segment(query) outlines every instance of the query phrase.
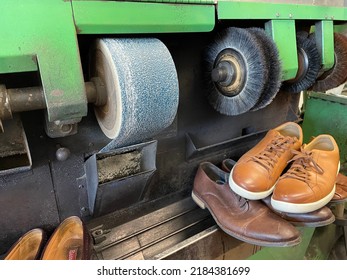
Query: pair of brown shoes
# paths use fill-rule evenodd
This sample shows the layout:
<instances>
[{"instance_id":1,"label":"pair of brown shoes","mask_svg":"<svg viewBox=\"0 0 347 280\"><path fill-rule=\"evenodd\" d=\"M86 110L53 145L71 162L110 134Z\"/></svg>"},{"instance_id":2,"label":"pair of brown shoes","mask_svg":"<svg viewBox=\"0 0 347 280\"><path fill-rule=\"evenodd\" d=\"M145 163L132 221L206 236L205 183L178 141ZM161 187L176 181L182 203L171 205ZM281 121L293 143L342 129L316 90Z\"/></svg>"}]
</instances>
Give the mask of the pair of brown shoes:
<instances>
[{"instance_id":1,"label":"pair of brown shoes","mask_svg":"<svg viewBox=\"0 0 347 280\"><path fill-rule=\"evenodd\" d=\"M254 147L240 158L232 169L229 178L229 184L232 190L243 197L252 200L258 200L263 199L272 194L271 201L272 207L278 211L289 213L308 213L319 209L326 205L332 198L335 193L335 183L339 168L339 149L333 137L326 134L318 136L306 145L302 145L303 139L303 134L301 128L297 123L289 122L269 131L263 139ZM288 168L286 172L283 171Z\"/></svg>"},{"instance_id":2,"label":"pair of brown shoes","mask_svg":"<svg viewBox=\"0 0 347 280\"><path fill-rule=\"evenodd\" d=\"M192 196L193 200L203 209L207 208L220 228L229 235L245 242L261 246L282 247L298 245L301 241L300 232L290 223L283 219L272 211L264 204L260 201L246 199L232 191L228 183L229 173L221 169L209 162L204 162L199 165L194 181Z\"/></svg>"},{"instance_id":3,"label":"pair of brown shoes","mask_svg":"<svg viewBox=\"0 0 347 280\"><path fill-rule=\"evenodd\" d=\"M261 201L271 210L276 214L282 218L289 222L295 226L314 227L320 227L325 226L331 224L335 221L335 217L330 208L326 206L314 211L306 213L289 213L278 211L271 206L271 194L265 198ZM221 166L223 170L229 173L232 169L236 163L233 159L226 159L222 162Z\"/></svg>"},{"instance_id":4,"label":"pair of brown shoes","mask_svg":"<svg viewBox=\"0 0 347 280\"><path fill-rule=\"evenodd\" d=\"M46 260L78 260L89 259L90 253L90 245L89 236L80 218L76 216L71 216L63 221L56 229L46 244L46 235L44 231L38 228L31 230L21 237L12 247L6 255L5 260L35 260L39 259Z\"/></svg>"}]
</instances>

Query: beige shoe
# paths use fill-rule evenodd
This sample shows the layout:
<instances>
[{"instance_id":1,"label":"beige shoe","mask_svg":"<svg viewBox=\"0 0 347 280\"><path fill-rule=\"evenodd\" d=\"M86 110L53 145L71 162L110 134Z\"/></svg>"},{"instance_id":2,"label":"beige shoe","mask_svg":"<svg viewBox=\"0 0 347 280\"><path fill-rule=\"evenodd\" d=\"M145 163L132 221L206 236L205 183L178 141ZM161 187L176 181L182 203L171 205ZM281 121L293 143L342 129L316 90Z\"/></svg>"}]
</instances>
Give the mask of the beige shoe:
<instances>
[{"instance_id":1,"label":"beige shoe","mask_svg":"<svg viewBox=\"0 0 347 280\"><path fill-rule=\"evenodd\" d=\"M271 130L269 130L265 137L254 147L240 158L231 171L229 181L229 185L234 192L243 197L252 200L257 200L265 198L272 193L276 183L281 174L287 165L287 163L293 156L291 150L298 150L302 144L303 137L301 127L297 124L292 122L288 122Z\"/></svg>"},{"instance_id":2,"label":"beige shoe","mask_svg":"<svg viewBox=\"0 0 347 280\"><path fill-rule=\"evenodd\" d=\"M75 216L71 216L63 221L56 229L50 238L47 244L44 249L42 257L43 260L82 260L89 259L90 255L90 245L89 236L82 222L79 217Z\"/></svg>"},{"instance_id":3,"label":"beige shoe","mask_svg":"<svg viewBox=\"0 0 347 280\"><path fill-rule=\"evenodd\" d=\"M4 259L7 260L34 260L39 259L43 246L45 239L45 234L43 230L38 228L29 231L18 240L12 247L9 251Z\"/></svg>"},{"instance_id":4,"label":"beige shoe","mask_svg":"<svg viewBox=\"0 0 347 280\"><path fill-rule=\"evenodd\" d=\"M324 206L331 200L335 193L335 184L337 175L339 171L339 149L333 137L329 135L320 135L312 140L309 144L303 146L300 151L292 151L295 155L292 160L293 162L289 169L279 180L272 195L271 204L276 210L291 213L305 213L314 211Z\"/></svg>"}]
</instances>

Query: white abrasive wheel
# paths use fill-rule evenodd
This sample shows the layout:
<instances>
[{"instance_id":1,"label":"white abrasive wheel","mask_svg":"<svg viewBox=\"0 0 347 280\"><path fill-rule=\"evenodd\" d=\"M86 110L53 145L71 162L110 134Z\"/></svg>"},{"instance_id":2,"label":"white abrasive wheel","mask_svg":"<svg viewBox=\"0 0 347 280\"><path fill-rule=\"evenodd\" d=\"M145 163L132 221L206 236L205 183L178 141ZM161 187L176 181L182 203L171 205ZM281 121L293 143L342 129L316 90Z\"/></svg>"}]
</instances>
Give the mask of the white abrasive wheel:
<instances>
[{"instance_id":1,"label":"white abrasive wheel","mask_svg":"<svg viewBox=\"0 0 347 280\"><path fill-rule=\"evenodd\" d=\"M96 117L101 129L107 137L113 140L103 149L110 149L135 143L151 137L170 125L173 121L177 112L179 97L179 87L176 69L172 58L167 48L160 40L153 38L108 38L97 40L92 51L91 62L91 76L101 78L105 84L107 92L107 103L103 106L95 107Z\"/></svg>"}]
</instances>

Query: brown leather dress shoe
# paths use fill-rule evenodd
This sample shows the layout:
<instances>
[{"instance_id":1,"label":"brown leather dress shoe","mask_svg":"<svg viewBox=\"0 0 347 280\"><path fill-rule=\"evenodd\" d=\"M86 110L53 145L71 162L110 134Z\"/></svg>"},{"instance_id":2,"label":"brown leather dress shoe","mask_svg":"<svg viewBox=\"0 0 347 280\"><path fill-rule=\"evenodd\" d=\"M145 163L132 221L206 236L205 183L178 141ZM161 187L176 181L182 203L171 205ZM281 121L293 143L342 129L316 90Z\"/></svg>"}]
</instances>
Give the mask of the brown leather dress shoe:
<instances>
[{"instance_id":1,"label":"brown leather dress shoe","mask_svg":"<svg viewBox=\"0 0 347 280\"><path fill-rule=\"evenodd\" d=\"M50 238L43 252L42 259L45 260L82 260L89 259L90 255L90 243L89 236L82 222L79 217L75 216L71 216L64 220L56 229Z\"/></svg>"},{"instance_id":2,"label":"brown leather dress shoe","mask_svg":"<svg viewBox=\"0 0 347 280\"><path fill-rule=\"evenodd\" d=\"M292 158L293 163L287 172L281 176L274 190L271 201L272 206L278 211L290 213L307 213L317 210L330 202L335 192L335 183L339 168L339 149L333 137L329 135L320 135L312 140L309 144L303 146L300 151L292 151L296 155Z\"/></svg>"},{"instance_id":3,"label":"brown leather dress shoe","mask_svg":"<svg viewBox=\"0 0 347 280\"><path fill-rule=\"evenodd\" d=\"M45 239L45 234L43 230L38 228L29 231L20 238L12 247L9 251L4 259L7 260L34 260L39 259L43 246Z\"/></svg>"},{"instance_id":4,"label":"brown leather dress shoe","mask_svg":"<svg viewBox=\"0 0 347 280\"><path fill-rule=\"evenodd\" d=\"M200 164L194 180L192 195L193 200L203 209L207 208L218 225L224 232L242 241L261 246L267 246L280 247L297 245L301 240L300 233L295 227L272 212L264 204L259 201L249 201L243 198L232 191L227 183L229 174L225 172L209 162L205 162Z\"/></svg>"},{"instance_id":5,"label":"brown leather dress shoe","mask_svg":"<svg viewBox=\"0 0 347 280\"><path fill-rule=\"evenodd\" d=\"M296 226L313 227L320 227L325 226L331 224L335 221L335 217L330 208L325 206L319 209L312 212L306 213L287 213L278 211L272 207L271 202L271 196L269 196L262 200L266 205L270 209L275 213L292 224Z\"/></svg>"},{"instance_id":6,"label":"brown leather dress shoe","mask_svg":"<svg viewBox=\"0 0 347 280\"><path fill-rule=\"evenodd\" d=\"M241 157L231 171L229 180L229 184L233 191L245 198L253 200L258 200L266 197L272 193L276 183L281 174L287 165L287 162L293 157L291 150L298 150L302 144L302 128L297 124L292 122L288 122L271 130L270 129L262 140L250 150Z\"/></svg>"},{"instance_id":7,"label":"brown leather dress shoe","mask_svg":"<svg viewBox=\"0 0 347 280\"><path fill-rule=\"evenodd\" d=\"M330 202L333 203L345 203L347 200L347 176L346 176L341 173L339 173L336 180L336 186L335 193L333 197Z\"/></svg>"}]
</instances>

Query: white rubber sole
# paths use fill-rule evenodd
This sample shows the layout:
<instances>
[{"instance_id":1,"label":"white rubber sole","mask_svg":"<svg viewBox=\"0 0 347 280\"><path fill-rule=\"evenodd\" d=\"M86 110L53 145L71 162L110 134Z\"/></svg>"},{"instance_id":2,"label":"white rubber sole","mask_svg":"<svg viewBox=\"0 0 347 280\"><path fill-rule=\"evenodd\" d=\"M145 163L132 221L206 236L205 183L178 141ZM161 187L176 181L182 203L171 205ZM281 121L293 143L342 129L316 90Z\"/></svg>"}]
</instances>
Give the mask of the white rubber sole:
<instances>
[{"instance_id":1,"label":"white rubber sole","mask_svg":"<svg viewBox=\"0 0 347 280\"><path fill-rule=\"evenodd\" d=\"M320 200L315 202L302 204L298 203L291 203L275 200L271 197L271 203L272 207L278 211L282 211L283 212L299 214L304 213L308 213L319 209L326 205L330 202L334 195L335 194L336 184L334 184L332 191L325 197ZM337 170L337 174L339 173L340 167L340 162L339 162Z\"/></svg>"},{"instance_id":2,"label":"white rubber sole","mask_svg":"<svg viewBox=\"0 0 347 280\"><path fill-rule=\"evenodd\" d=\"M275 200L271 197L271 203L272 207L278 211L280 211L290 213L299 213L297 214L311 212L317 210L321 208L330 202L335 193L335 184L331 192L325 197L320 200L315 202L302 204L298 203L292 203Z\"/></svg>"},{"instance_id":3,"label":"white rubber sole","mask_svg":"<svg viewBox=\"0 0 347 280\"><path fill-rule=\"evenodd\" d=\"M233 173L233 169L232 169L229 176L229 185L232 190L237 194L247 199L252 200L259 200L264 198L270 195L273 191L275 187L277 182L272 186L269 190L261 192L252 192L244 189L244 188L240 186L235 183L232 177Z\"/></svg>"}]
</instances>

